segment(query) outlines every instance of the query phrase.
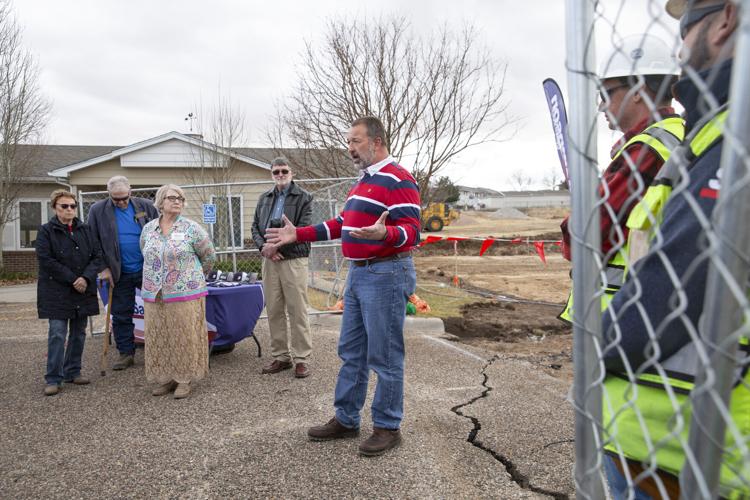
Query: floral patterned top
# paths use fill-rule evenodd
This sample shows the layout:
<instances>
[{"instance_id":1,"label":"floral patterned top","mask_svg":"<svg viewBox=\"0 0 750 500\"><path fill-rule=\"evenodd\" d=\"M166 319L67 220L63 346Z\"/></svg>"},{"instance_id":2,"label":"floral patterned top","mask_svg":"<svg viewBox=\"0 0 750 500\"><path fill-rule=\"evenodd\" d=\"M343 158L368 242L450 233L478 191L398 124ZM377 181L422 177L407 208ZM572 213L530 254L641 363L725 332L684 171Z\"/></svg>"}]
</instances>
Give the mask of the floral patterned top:
<instances>
[{"instance_id":1,"label":"floral patterned top","mask_svg":"<svg viewBox=\"0 0 750 500\"><path fill-rule=\"evenodd\" d=\"M207 233L199 224L179 215L168 234L164 236L159 225L159 219L152 220L144 226L140 239L140 246L144 257L142 295L144 301L155 302L157 295L161 290L161 301L168 302L195 300L208 294L203 268L209 268L216 259L215 249Z\"/></svg>"}]
</instances>

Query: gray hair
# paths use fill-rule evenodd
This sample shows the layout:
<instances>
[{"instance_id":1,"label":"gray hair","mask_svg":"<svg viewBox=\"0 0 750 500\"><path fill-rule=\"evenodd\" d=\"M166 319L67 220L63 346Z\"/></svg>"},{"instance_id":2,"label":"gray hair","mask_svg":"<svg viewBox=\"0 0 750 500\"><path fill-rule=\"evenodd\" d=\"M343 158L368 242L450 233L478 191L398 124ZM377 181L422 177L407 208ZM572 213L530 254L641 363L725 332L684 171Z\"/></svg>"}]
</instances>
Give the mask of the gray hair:
<instances>
[{"instance_id":1,"label":"gray hair","mask_svg":"<svg viewBox=\"0 0 750 500\"><path fill-rule=\"evenodd\" d=\"M351 124L351 128L360 125L364 125L367 131L367 135L369 139L374 141L376 138L380 138L383 145L387 150L389 147L389 142L387 138L384 126L382 122L379 118L372 116L365 116L354 120Z\"/></svg>"},{"instance_id":2,"label":"gray hair","mask_svg":"<svg viewBox=\"0 0 750 500\"><path fill-rule=\"evenodd\" d=\"M131 188L129 181L126 176L118 175L110 178L107 182L107 191L111 193L117 186L125 186L129 191Z\"/></svg>"},{"instance_id":3,"label":"gray hair","mask_svg":"<svg viewBox=\"0 0 750 500\"><path fill-rule=\"evenodd\" d=\"M286 158L282 156L281 156L274 158L271 163L271 166L289 166L289 164Z\"/></svg>"},{"instance_id":4,"label":"gray hair","mask_svg":"<svg viewBox=\"0 0 750 500\"><path fill-rule=\"evenodd\" d=\"M174 191L184 198L186 198L184 192L182 188L174 184L165 184L158 189L155 196L155 201L154 203L157 209L160 211L162 210L164 201L167 195L167 192L171 190ZM188 204L183 201L183 208Z\"/></svg>"}]
</instances>

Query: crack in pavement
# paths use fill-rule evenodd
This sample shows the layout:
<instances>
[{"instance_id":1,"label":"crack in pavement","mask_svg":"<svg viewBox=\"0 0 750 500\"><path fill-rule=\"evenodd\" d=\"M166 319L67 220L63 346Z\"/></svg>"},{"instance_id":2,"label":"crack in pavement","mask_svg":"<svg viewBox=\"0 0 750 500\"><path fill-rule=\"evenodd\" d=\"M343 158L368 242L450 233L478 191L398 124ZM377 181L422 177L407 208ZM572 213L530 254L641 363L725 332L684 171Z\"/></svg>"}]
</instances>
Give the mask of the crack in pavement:
<instances>
[{"instance_id":1,"label":"crack in pavement","mask_svg":"<svg viewBox=\"0 0 750 500\"><path fill-rule=\"evenodd\" d=\"M482 427L478 418L464 414L460 409L470 406L480 399L486 398L493 389L488 383L488 376L486 373L487 368L500 358L497 354L487 361L481 371L483 378L482 385L484 389L480 395L471 399L467 402L452 407L451 411L460 416L470 420L473 424L473 428L469 433L467 441L476 447L490 454L498 461L502 463L512 480L522 488L537 493L549 496L557 500L569 499L567 494L549 490L532 485L528 477L520 471L511 459L501 454L487 446L477 439L477 436Z\"/></svg>"}]
</instances>

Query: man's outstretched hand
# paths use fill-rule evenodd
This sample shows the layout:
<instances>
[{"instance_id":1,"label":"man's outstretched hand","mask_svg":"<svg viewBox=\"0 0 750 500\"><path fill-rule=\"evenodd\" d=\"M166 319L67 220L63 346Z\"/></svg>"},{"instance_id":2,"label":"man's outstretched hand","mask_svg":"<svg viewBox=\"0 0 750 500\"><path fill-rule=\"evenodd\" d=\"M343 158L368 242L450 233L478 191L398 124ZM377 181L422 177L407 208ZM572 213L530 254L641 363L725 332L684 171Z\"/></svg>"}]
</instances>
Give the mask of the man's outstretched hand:
<instances>
[{"instance_id":1,"label":"man's outstretched hand","mask_svg":"<svg viewBox=\"0 0 750 500\"><path fill-rule=\"evenodd\" d=\"M348 234L356 238L372 240L381 240L385 239L387 232L385 221L390 212L384 211L376 222L372 226L363 227L353 231Z\"/></svg>"},{"instance_id":2,"label":"man's outstretched hand","mask_svg":"<svg viewBox=\"0 0 750 500\"><path fill-rule=\"evenodd\" d=\"M265 234L266 241L273 245L280 246L297 242L296 228L284 214L282 218L284 225L280 228L267 228Z\"/></svg>"}]
</instances>

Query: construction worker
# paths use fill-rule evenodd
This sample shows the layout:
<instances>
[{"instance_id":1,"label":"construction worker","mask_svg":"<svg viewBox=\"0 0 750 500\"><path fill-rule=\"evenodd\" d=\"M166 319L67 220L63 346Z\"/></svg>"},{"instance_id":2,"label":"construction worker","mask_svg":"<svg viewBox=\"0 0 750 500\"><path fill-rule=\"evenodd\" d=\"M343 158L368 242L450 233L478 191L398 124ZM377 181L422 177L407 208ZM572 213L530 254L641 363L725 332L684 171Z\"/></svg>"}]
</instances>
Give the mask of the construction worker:
<instances>
[{"instance_id":1,"label":"construction worker","mask_svg":"<svg viewBox=\"0 0 750 500\"><path fill-rule=\"evenodd\" d=\"M726 120L736 32L739 21L736 2L728 0L668 0L667 13L680 20L680 30L684 43L681 53L685 70L673 90L685 110L687 138L673 153L657 181L627 223L634 228L652 231L657 224L659 237L654 239L643 258L631 260L628 278L609 305L603 317L603 362L607 371L603 394L603 419L604 466L613 498L678 498L700 494L696 491L681 491L678 476L686 462L688 436L692 412L690 396L701 361L699 318L703 312L708 272L705 238L715 208L721 184L720 160L724 146L722 129ZM750 462L742 451L750 441L750 375L747 359L750 354L747 338L742 337L727 415L728 425L724 442L718 494L723 498L750 498ZM670 195L670 183L682 187Z\"/></svg>"},{"instance_id":2,"label":"construction worker","mask_svg":"<svg viewBox=\"0 0 750 500\"><path fill-rule=\"evenodd\" d=\"M669 88L676 80L679 70L676 58L667 44L655 36L644 34L626 37L603 62L600 72L600 107L611 130L622 130L625 134L613 145L610 163L602 175L599 195L606 202L601 205L601 251L607 264L606 280L602 302L603 308L622 284L623 279L628 231L625 223L632 209L655 178L671 152L684 139L684 123L671 106L672 96ZM565 258L571 261L571 242L568 216L561 224L563 239L562 251ZM559 318L572 323L572 293Z\"/></svg>"}]
</instances>

